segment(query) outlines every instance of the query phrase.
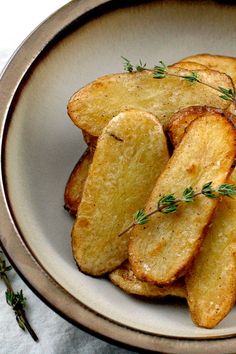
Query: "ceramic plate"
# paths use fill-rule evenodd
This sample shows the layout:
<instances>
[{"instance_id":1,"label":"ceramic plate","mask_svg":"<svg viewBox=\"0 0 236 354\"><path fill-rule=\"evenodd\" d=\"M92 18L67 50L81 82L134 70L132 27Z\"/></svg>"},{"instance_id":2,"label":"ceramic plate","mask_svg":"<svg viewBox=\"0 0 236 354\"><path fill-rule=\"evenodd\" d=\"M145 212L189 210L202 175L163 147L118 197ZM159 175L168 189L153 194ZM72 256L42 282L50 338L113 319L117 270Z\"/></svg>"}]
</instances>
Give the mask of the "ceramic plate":
<instances>
[{"instance_id":1,"label":"ceramic plate","mask_svg":"<svg viewBox=\"0 0 236 354\"><path fill-rule=\"evenodd\" d=\"M209 330L196 327L192 322L185 303L177 301L144 301L128 296L104 279L94 279L79 272L71 255L70 234L73 220L63 208L63 194L66 181L73 167L85 148L81 133L68 118L66 108L69 97L78 89L99 76L123 70L121 56L125 56L136 62L141 58L151 66L162 60L169 64L191 54L206 52L236 56L236 24L236 6L211 1L147 1L131 2L97 0L73 1L45 21L24 43L12 59L2 77L0 102L2 175L1 201L1 241L6 251L22 276L41 298L63 316L78 325L96 334L131 346L169 353L233 353L236 343L236 308L215 329Z\"/></svg>"}]
</instances>

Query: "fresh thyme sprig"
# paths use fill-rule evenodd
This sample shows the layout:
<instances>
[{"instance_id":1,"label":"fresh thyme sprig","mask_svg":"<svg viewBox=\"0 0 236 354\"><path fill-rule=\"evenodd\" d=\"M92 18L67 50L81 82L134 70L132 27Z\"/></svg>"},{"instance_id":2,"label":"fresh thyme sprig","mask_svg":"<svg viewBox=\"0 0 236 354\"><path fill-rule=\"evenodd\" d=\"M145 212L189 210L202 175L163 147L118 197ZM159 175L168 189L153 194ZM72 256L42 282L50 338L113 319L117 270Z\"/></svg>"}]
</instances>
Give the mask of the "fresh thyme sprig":
<instances>
[{"instance_id":1,"label":"fresh thyme sprig","mask_svg":"<svg viewBox=\"0 0 236 354\"><path fill-rule=\"evenodd\" d=\"M129 72L133 72L135 70L140 72L146 69L146 63L143 64L141 60L139 60L139 64L134 65L126 58L122 56L121 57L124 61L124 70Z\"/></svg>"},{"instance_id":2,"label":"fresh thyme sprig","mask_svg":"<svg viewBox=\"0 0 236 354\"><path fill-rule=\"evenodd\" d=\"M208 182L203 185L201 190L195 192L191 186L186 188L183 192L181 198L176 198L174 193L162 196L157 202L157 206L152 212L146 213L143 209L139 210L133 216L134 220L129 226L118 235L121 236L130 230L136 225L140 224L140 225L148 223L150 216L159 212L162 213L167 214L176 212L180 204L190 203L194 202L195 198L200 195L213 199L214 198L218 198L222 196L229 197L231 198L236 195L236 185L232 184L222 184L217 188L213 188L212 182Z\"/></svg>"},{"instance_id":3,"label":"fresh thyme sprig","mask_svg":"<svg viewBox=\"0 0 236 354\"><path fill-rule=\"evenodd\" d=\"M168 68L161 60L160 62L161 66L154 66L153 73L153 78L160 79L165 78L166 76L166 75Z\"/></svg>"},{"instance_id":4,"label":"fresh thyme sprig","mask_svg":"<svg viewBox=\"0 0 236 354\"><path fill-rule=\"evenodd\" d=\"M222 87L219 86L218 89L219 89L219 93L220 92L224 95L222 95L219 97L225 100L234 101L235 101L235 96L232 90L233 89L226 89Z\"/></svg>"},{"instance_id":5,"label":"fresh thyme sprig","mask_svg":"<svg viewBox=\"0 0 236 354\"><path fill-rule=\"evenodd\" d=\"M126 71L133 72L134 70L141 71L145 70L145 69L153 71L153 78L158 79L162 79L168 76L178 77L186 80L192 83L197 82L215 90L216 91L220 93L219 97L225 100L230 101L236 103L236 98L235 93L232 89L228 89L220 86L216 87L209 84L200 80L196 72L192 71L189 75L184 75L172 73L168 71L168 67L163 61L159 61L160 65L156 65L153 69L150 69L146 68L146 63L143 65L140 59L140 65L133 65L127 58L121 57L124 61L124 70Z\"/></svg>"},{"instance_id":6,"label":"fresh thyme sprig","mask_svg":"<svg viewBox=\"0 0 236 354\"><path fill-rule=\"evenodd\" d=\"M12 268L13 267L7 265L6 262L3 257L3 253L4 252L0 251L0 277L3 281L5 284L7 289L5 293L7 303L13 310L15 312L16 320L20 328L25 331L27 329L32 338L37 342L38 338L36 334L29 323L26 317L25 311L24 309L26 305L26 298L25 298L22 290L20 290L20 292L15 293L12 286L7 274L7 272L11 270Z\"/></svg>"}]
</instances>

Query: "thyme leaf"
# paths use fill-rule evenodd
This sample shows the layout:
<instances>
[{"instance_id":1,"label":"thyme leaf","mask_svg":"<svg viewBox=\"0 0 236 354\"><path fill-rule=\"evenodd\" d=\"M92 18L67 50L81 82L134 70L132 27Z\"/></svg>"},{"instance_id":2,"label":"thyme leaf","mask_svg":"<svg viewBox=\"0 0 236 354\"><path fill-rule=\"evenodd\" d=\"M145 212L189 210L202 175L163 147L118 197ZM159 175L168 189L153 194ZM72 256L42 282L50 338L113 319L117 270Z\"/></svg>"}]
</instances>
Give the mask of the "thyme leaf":
<instances>
[{"instance_id":1,"label":"thyme leaf","mask_svg":"<svg viewBox=\"0 0 236 354\"><path fill-rule=\"evenodd\" d=\"M232 196L236 195L236 185L230 184L223 184L220 186L219 187L217 191L220 195L230 197L232 198Z\"/></svg>"},{"instance_id":2,"label":"thyme leaf","mask_svg":"<svg viewBox=\"0 0 236 354\"><path fill-rule=\"evenodd\" d=\"M227 89L219 86L218 89L220 90L218 91L224 94L219 97L225 100L231 101L234 100L235 96L234 98L234 91L233 93L232 89Z\"/></svg>"},{"instance_id":3,"label":"thyme leaf","mask_svg":"<svg viewBox=\"0 0 236 354\"><path fill-rule=\"evenodd\" d=\"M197 73L193 72L189 75L184 75L183 78L190 82L199 82L198 78Z\"/></svg>"},{"instance_id":4,"label":"thyme leaf","mask_svg":"<svg viewBox=\"0 0 236 354\"><path fill-rule=\"evenodd\" d=\"M212 186L212 182L207 182L209 183L205 183L202 188L201 193L205 196L209 198L217 198L217 196L216 192L213 188Z\"/></svg>"},{"instance_id":5,"label":"thyme leaf","mask_svg":"<svg viewBox=\"0 0 236 354\"><path fill-rule=\"evenodd\" d=\"M139 60L139 64L138 64L135 66L136 70L140 72L144 70L145 70L146 66L146 63L143 64L141 60Z\"/></svg>"},{"instance_id":6,"label":"thyme leaf","mask_svg":"<svg viewBox=\"0 0 236 354\"><path fill-rule=\"evenodd\" d=\"M146 224L148 222L148 218L146 214L143 209L139 210L134 214L134 219L137 225L138 224Z\"/></svg>"},{"instance_id":7,"label":"thyme leaf","mask_svg":"<svg viewBox=\"0 0 236 354\"><path fill-rule=\"evenodd\" d=\"M183 202L188 203L190 203L194 201L194 191L192 187L190 186L191 187L187 187L184 191L182 197Z\"/></svg>"},{"instance_id":8,"label":"thyme leaf","mask_svg":"<svg viewBox=\"0 0 236 354\"><path fill-rule=\"evenodd\" d=\"M165 78L167 73L167 69L168 69L166 65L161 61L160 62L161 66L154 66L153 73L153 78L160 79Z\"/></svg>"},{"instance_id":9,"label":"thyme leaf","mask_svg":"<svg viewBox=\"0 0 236 354\"><path fill-rule=\"evenodd\" d=\"M134 65L132 64L131 63L128 59L122 56L121 57L124 61L123 66L125 71L132 72L133 72L134 69Z\"/></svg>"}]
</instances>

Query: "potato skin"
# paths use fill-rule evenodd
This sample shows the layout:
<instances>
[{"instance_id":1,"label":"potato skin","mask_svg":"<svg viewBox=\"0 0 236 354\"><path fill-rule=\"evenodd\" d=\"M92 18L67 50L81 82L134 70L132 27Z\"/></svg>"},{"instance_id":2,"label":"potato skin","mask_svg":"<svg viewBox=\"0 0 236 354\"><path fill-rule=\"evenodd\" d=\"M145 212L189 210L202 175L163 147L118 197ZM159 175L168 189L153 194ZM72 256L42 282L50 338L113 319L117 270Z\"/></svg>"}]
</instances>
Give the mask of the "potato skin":
<instances>
[{"instance_id":1,"label":"potato skin","mask_svg":"<svg viewBox=\"0 0 236 354\"><path fill-rule=\"evenodd\" d=\"M199 195L193 203L181 205L174 214L155 213L146 225L136 225L131 232L129 250L129 260L134 273L139 279L152 282L158 285L169 284L181 276L186 272L195 256L198 252L205 235L205 229L210 220L217 203L217 199L210 199ZM187 186L191 186L196 190L200 190L205 183L212 181L214 187L224 183L232 165L235 154L235 130L232 124L218 113L213 113L212 116L202 116L191 123L184 137L169 161L164 171L159 178L145 209L147 213L153 211L160 196L173 193L179 198Z\"/></svg>"},{"instance_id":2,"label":"potato skin","mask_svg":"<svg viewBox=\"0 0 236 354\"><path fill-rule=\"evenodd\" d=\"M82 132L84 140L88 146L92 154L93 154L96 148L97 142L97 137L95 137L86 132L87 131L82 130Z\"/></svg>"},{"instance_id":3,"label":"potato skin","mask_svg":"<svg viewBox=\"0 0 236 354\"><path fill-rule=\"evenodd\" d=\"M119 114L107 125L98 141L97 146L85 185L82 200L78 209L77 218L72 231L72 247L75 260L82 271L95 276L101 275L118 267L128 257L128 235L118 236L120 232L132 222L134 212L144 206L158 177L169 159L165 135L161 125L153 115L141 111L131 110Z\"/></svg>"},{"instance_id":4,"label":"potato skin","mask_svg":"<svg viewBox=\"0 0 236 354\"><path fill-rule=\"evenodd\" d=\"M178 62L170 66L172 68L180 68L190 70L195 70L208 69L207 66L204 65L196 62L190 61L183 61Z\"/></svg>"},{"instance_id":5,"label":"potato skin","mask_svg":"<svg viewBox=\"0 0 236 354\"><path fill-rule=\"evenodd\" d=\"M183 298L187 298L185 283L183 278L180 279L172 284L168 286L163 287L159 287L153 284L139 280L134 274L128 261L126 261L118 268L109 274L109 277L113 284L117 286L127 293L132 295L136 295L143 296L151 298L171 296L174 296Z\"/></svg>"},{"instance_id":6,"label":"potato skin","mask_svg":"<svg viewBox=\"0 0 236 354\"><path fill-rule=\"evenodd\" d=\"M236 204L234 199L224 197L218 206L200 250L192 266L189 270L186 279L187 291L188 295L187 297L190 310L193 321L199 326L207 328L213 328L227 315L235 303L236 297L236 259L235 255L236 249ZM236 168L228 179L228 183L236 184Z\"/></svg>"},{"instance_id":7,"label":"potato skin","mask_svg":"<svg viewBox=\"0 0 236 354\"><path fill-rule=\"evenodd\" d=\"M188 293L188 303L193 321L199 326L207 328L213 328L227 315L235 302L236 292L236 261L234 252L236 241L236 225L235 221L236 209L235 201L230 199L224 198L219 204L208 229L199 253L196 257L192 266L188 271L186 278ZM208 107L189 107L174 114L168 130L172 142L176 147L180 143L189 124L195 119L205 114L212 115L216 110ZM235 116L231 115L227 112L221 112L222 116L231 120L235 125ZM236 169L226 182L236 184Z\"/></svg>"},{"instance_id":8,"label":"potato skin","mask_svg":"<svg viewBox=\"0 0 236 354\"><path fill-rule=\"evenodd\" d=\"M79 204L81 201L85 182L88 175L89 168L92 162L93 154L88 147L84 153L76 164L74 168L71 173L66 185L64 193L64 208L69 211L69 214L76 215Z\"/></svg>"},{"instance_id":9,"label":"potato skin","mask_svg":"<svg viewBox=\"0 0 236 354\"><path fill-rule=\"evenodd\" d=\"M221 114L223 117L224 113L221 109L217 109L213 107L203 106L191 106L186 108L185 108L176 112L171 118L170 124L169 125L167 129L167 132L173 146L176 148L181 141L185 133L187 128L192 121L202 116L207 114L211 115L215 112Z\"/></svg>"},{"instance_id":10,"label":"potato skin","mask_svg":"<svg viewBox=\"0 0 236 354\"><path fill-rule=\"evenodd\" d=\"M219 55L214 55L206 53L202 53L204 54L199 54L187 57L181 60L179 63L188 62L193 62L198 63L204 65L210 69L225 73L231 77L235 85L236 81L236 58L234 57L225 56Z\"/></svg>"},{"instance_id":11,"label":"potato skin","mask_svg":"<svg viewBox=\"0 0 236 354\"><path fill-rule=\"evenodd\" d=\"M232 122L232 123L236 128L236 116L228 111L222 111L221 109L217 109L213 107L203 106L190 106L179 111L175 113L172 117L169 125L167 131L168 135L173 146L176 148L181 141L188 127L192 121L204 115L208 115L210 116L214 113L218 113L227 119Z\"/></svg>"},{"instance_id":12,"label":"potato skin","mask_svg":"<svg viewBox=\"0 0 236 354\"><path fill-rule=\"evenodd\" d=\"M196 82L194 84L178 77L168 76L162 79L154 79L152 71L145 70L141 72L126 73L107 75L99 78L81 89L70 98L67 109L68 113L74 124L88 133L93 136L99 136L103 129L114 116L127 109L133 108L149 112L157 116L164 128L168 126L171 117L174 112L191 105L206 105L224 109L229 106L229 102L220 98L218 92L206 86ZM234 90L233 84L230 78L225 74L207 69L208 70L194 70L200 80L216 87L220 86ZM190 75L192 71L180 68L169 68L170 73L181 75Z\"/></svg>"}]
</instances>

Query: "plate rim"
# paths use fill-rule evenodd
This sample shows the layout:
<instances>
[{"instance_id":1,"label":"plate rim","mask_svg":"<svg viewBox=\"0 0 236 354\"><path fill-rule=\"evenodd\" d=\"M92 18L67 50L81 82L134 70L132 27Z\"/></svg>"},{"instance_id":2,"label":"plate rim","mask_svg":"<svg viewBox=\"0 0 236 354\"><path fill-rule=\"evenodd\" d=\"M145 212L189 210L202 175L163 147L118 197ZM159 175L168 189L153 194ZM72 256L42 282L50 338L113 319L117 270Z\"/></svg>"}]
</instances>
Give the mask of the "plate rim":
<instances>
[{"instance_id":1,"label":"plate rim","mask_svg":"<svg viewBox=\"0 0 236 354\"><path fill-rule=\"evenodd\" d=\"M188 339L162 336L137 330L118 323L107 318L83 305L70 294L49 275L30 250L19 230L10 209L10 203L8 203L5 182L4 165L6 134L10 120L11 113L21 84L39 57L57 38L59 34L65 35L72 24L88 15L94 17L95 11L119 8L128 4L142 3L146 1L122 1L118 4L117 0L73 0L58 10L34 30L19 47L2 72L0 83L0 91L5 93L0 96L0 123L1 127L0 140L1 148L0 213L1 219L0 232L0 244L17 272L34 293L46 304L61 316L73 324L87 332L111 343L131 349L145 349L151 351L160 351L168 353L190 353L201 353L203 349L205 353L222 353L222 350L234 350L236 345L236 338ZM14 255L16 247L18 252Z\"/></svg>"}]
</instances>

